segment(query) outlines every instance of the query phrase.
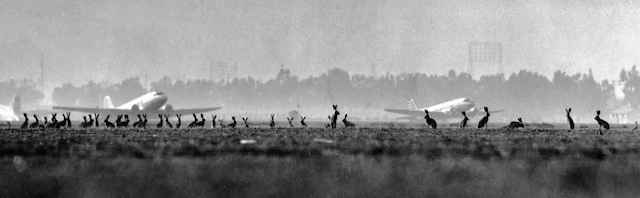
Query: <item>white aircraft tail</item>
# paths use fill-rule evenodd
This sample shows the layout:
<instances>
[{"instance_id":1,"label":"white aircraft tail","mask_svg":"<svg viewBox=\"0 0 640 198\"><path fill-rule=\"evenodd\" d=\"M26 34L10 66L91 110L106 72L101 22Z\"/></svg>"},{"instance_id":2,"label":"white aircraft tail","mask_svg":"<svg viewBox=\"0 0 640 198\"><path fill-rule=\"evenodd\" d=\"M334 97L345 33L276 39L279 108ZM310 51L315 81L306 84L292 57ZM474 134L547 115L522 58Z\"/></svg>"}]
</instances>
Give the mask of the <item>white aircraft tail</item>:
<instances>
[{"instance_id":1,"label":"white aircraft tail","mask_svg":"<svg viewBox=\"0 0 640 198\"><path fill-rule=\"evenodd\" d=\"M104 109L105 108L115 108L115 107L112 102L110 98L110 96L105 96L103 102Z\"/></svg>"},{"instance_id":2,"label":"white aircraft tail","mask_svg":"<svg viewBox=\"0 0 640 198\"><path fill-rule=\"evenodd\" d=\"M11 100L10 106L16 114L20 112L21 109L20 98L19 96L15 96L12 101Z\"/></svg>"},{"instance_id":3,"label":"white aircraft tail","mask_svg":"<svg viewBox=\"0 0 640 198\"><path fill-rule=\"evenodd\" d=\"M418 110L418 107L415 102L413 98L412 98L408 100L407 99L407 103L408 107L406 107L410 110Z\"/></svg>"}]
</instances>

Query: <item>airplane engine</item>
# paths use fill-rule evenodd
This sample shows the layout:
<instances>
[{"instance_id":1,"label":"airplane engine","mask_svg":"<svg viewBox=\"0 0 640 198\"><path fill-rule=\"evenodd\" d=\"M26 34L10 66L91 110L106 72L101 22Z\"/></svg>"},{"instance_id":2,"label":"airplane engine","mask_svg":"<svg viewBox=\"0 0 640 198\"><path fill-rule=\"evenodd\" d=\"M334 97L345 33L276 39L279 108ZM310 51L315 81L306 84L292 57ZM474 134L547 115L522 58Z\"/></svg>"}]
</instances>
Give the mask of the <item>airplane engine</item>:
<instances>
[{"instance_id":1,"label":"airplane engine","mask_svg":"<svg viewBox=\"0 0 640 198\"><path fill-rule=\"evenodd\" d=\"M173 109L172 105L168 104L166 106L165 104L164 110L167 111L172 112L173 110Z\"/></svg>"},{"instance_id":2,"label":"airplane engine","mask_svg":"<svg viewBox=\"0 0 640 198\"><path fill-rule=\"evenodd\" d=\"M131 109L133 111L139 111L140 109L138 105L133 105Z\"/></svg>"}]
</instances>

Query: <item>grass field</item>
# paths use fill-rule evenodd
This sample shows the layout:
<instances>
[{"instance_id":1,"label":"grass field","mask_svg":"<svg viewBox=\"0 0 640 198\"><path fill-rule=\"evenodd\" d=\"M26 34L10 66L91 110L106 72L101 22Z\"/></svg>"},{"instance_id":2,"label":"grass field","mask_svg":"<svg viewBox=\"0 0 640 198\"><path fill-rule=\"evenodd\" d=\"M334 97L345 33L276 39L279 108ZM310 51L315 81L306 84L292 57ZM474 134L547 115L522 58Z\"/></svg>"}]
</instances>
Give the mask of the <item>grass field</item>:
<instances>
[{"instance_id":1,"label":"grass field","mask_svg":"<svg viewBox=\"0 0 640 198\"><path fill-rule=\"evenodd\" d=\"M391 124L368 124L372 128L340 129L311 128L193 129L136 129L0 130L0 187L0 197L45 196L78 197L302 197L560 197L637 197L640 190L640 134L623 127L615 128L600 136L594 127L570 131L547 125L531 125L526 129L514 130L495 128L487 130L446 128L436 130L413 126L406 128Z\"/></svg>"}]
</instances>

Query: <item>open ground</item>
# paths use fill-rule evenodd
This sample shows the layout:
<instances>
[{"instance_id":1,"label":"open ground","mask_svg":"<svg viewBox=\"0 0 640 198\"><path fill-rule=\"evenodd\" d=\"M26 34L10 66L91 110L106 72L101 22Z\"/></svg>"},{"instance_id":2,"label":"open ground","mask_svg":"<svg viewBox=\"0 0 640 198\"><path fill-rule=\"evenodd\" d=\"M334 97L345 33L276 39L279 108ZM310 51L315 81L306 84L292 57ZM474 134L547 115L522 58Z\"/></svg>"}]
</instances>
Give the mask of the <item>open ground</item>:
<instances>
[{"instance_id":1,"label":"open ground","mask_svg":"<svg viewBox=\"0 0 640 198\"><path fill-rule=\"evenodd\" d=\"M512 130L493 125L488 130L447 128L441 129L428 129L419 125L401 126L396 124L369 123L364 127L344 129L303 128L167 129L39 129L35 130L7 129L0 130L0 187L0 197L35 196L92 197L216 197L220 196L247 197L265 196L292 197L493 197L501 196L520 197L636 197L640 191L640 134L626 127L616 126L602 135L592 126L571 130L545 124L529 125L524 129Z\"/></svg>"}]
</instances>

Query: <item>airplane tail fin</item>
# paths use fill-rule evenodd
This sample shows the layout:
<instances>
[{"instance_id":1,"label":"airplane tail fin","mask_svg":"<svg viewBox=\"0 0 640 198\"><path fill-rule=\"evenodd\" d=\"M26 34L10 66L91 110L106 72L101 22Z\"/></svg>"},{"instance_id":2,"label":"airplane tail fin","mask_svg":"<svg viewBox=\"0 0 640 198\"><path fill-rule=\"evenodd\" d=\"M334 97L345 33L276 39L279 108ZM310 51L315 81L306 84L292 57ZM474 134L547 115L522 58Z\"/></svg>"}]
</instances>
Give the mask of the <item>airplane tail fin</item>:
<instances>
[{"instance_id":1,"label":"airplane tail fin","mask_svg":"<svg viewBox=\"0 0 640 198\"><path fill-rule=\"evenodd\" d=\"M411 110L418 110L418 107L415 102L413 98L412 98L408 100L407 101L408 109Z\"/></svg>"},{"instance_id":2,"label":"airplane tail fin","mask_svg":"<svg viewBox=\"0 0 640 198\"><path fill-rule=\"evenodd\" d=\"M16 113L20 112L21 109L20 98L19 96L15 96L13 100L11 101L10 106L14 109L12 110Z\"/></svg>"},{"instance_id":3,"label":"airplane tail fin","mask_svg":"<svg viewBox=\"0 0 640 198\"><path fill-rule=\"evenodd\" d=\"M103 102L104 109L105 108L115 108L115 107L112 102L110 98L110 96L105 96Z\"/></svg>"}]
</instances>

